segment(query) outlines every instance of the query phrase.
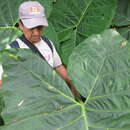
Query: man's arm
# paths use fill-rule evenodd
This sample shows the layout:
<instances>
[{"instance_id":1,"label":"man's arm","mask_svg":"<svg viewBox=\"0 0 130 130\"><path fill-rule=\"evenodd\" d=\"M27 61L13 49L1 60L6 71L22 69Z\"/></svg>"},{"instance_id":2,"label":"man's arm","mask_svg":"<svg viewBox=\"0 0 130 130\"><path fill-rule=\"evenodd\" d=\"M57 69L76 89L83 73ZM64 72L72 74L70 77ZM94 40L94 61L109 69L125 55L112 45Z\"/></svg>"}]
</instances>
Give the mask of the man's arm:
<instances>
[{"instance_id":1,"label":"man's arm","mask_svg":"<svg viewBox=\"0 0 130 130\"><path fill-rule=\"evenodd\" d=\"M80 94L76 89L76 88L72 82L68 75L67 70L62 63L62 62L59 55L58 54L53 44L52 42L53 50L53 67L56 72L65 80L70 89L76 100L82 99L80 100L85 101L85 98L82 96Z\"/></svg>"},{"instance_id":2,"label":"man's arm","mask_svg":"<svg viewBox=\"0 0 130 130\"><path fill-rule=\"evenodd\" d=\"M66 67L65 69L64 65L61 65L59 66L55 68L54 68L56 72L58 72L61 77L65 80L69 87L71 91L75 97L76 98L80 99L78 98L80 98L80 94L79 93L76 89L74 85L70 79L67 72Z\"/></svg>"},{"instance_id":3,"label":"man's arm","mask_svg":"<svg viewBox=\"0 0 130 130\"><path fill-rule=\"evenodd\" d=\"M2 80L0 80L0 88L2 88Z\"/></svg>"}]
</instances>

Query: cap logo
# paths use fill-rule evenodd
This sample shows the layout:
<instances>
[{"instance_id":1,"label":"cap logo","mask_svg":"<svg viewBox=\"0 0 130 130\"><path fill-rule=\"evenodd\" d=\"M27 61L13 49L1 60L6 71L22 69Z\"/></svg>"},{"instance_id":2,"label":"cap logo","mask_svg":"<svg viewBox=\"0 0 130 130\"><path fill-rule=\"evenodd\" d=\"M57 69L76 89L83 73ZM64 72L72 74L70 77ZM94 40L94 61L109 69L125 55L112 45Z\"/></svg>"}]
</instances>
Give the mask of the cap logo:
<instances>
[{"instance_id":1,"label":"cap logo","mask_svg":"<svg viewBox=\"0 0 130 130\"><path fill-rule=\"evenodd\" d=\"M30 11L34 13L36 12L40 12L40 8L36 7L32 7L31 6Z\"/></svg>"}]
</instances>

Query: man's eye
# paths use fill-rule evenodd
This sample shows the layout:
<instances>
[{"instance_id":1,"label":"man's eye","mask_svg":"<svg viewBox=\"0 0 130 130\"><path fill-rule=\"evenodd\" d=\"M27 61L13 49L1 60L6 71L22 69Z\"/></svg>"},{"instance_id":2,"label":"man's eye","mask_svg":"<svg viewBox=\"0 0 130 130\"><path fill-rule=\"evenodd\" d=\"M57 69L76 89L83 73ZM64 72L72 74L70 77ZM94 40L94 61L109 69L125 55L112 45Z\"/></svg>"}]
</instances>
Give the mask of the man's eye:
<instances>
[{"instance_id":1,"label":"man's eye","mask_svg":"<svg viewBox=\"0 0 130 130\"><path fill-rule=\"evenodd\" d=\"M39 26L38 29L41 30L43 29L43 26Z\"/></svg>"}]
</instances>

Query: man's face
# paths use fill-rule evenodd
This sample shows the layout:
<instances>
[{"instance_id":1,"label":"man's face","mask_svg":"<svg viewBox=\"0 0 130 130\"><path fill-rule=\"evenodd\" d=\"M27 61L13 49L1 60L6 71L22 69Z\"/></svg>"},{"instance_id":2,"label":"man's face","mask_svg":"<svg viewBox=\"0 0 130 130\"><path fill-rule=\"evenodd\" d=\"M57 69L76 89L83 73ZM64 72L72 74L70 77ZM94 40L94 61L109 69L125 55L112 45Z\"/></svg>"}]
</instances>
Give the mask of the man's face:
<instances>
[{"instance_id":1,"label":"man's face","mask_svg":"<svg viewBox=\"0 0 130 130\"><path fill-rule=\"evenodd\" d=\"M22 24L24 23L21 23L19 24L21 31L22 29L23 33L27 40L31 42L31 43L35 43L40 41L40 37L42 33L43 29L43 26L39 26L29 29Z\"/></svg>"}]
</instances>

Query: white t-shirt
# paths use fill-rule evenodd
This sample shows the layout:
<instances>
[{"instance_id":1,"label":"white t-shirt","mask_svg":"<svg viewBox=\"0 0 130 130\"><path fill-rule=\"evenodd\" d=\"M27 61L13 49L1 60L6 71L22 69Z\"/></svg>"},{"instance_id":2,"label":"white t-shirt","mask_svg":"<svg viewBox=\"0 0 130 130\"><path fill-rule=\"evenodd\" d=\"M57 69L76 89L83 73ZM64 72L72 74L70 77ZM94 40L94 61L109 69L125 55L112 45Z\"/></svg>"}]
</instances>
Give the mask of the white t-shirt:
<instances>
[{"instance_id":1,"label":"white t-shirt","mask_svg":"<svg viewBox=\"0 0 130 130\"><path fill-rule=\"evenodd\" d=\"M37 48L41 54L52 68L55 68L62 64L61 60L52 42L50 41L52 46L53 52L52 51L50 47L49 47L47 43L41 39L40 41L34 44ZM18 37L16 40L18 43L20 48L29 48L24 42L23 44L23 40L22 42ZM3 70L2 65L0 65L0 80L2 80L2 78ZM8 48L10 48L9 44L7 47Z\"/></svg>"}]
</instances>

